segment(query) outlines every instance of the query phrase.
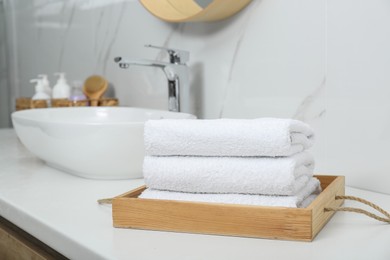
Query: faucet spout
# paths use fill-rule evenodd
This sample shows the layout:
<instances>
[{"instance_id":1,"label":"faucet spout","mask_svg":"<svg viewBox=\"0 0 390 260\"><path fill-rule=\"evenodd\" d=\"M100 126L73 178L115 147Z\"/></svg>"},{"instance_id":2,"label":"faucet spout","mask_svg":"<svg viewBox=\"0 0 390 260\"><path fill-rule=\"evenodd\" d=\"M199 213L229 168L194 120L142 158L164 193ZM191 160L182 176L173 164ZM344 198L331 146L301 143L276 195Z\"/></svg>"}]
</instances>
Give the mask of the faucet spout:
<instances>
[{"instance_id":1,"label":"faucet spout","mask_svg":"<svg viewBox=\"0 0 390 260\"><path fill-rule=\"evenodd\" d=\"M136 60L128 60L124 59L121 57L117 57L113 60L117 63L118 63L120 68L126 69L130 67L130 65L147 66L158 67L163 68L166 66L170 65L170 63L163 62L151 60L144 59Z\"/></svg>"},{"instance_id":2,"label":"faucet spout","mask_svg":"<svg viewBox=\"0 0 390 260\"><path fill-rule=\"evenodd\" d=\"M143 59L135 60L128 60L121 57L115 57L114 60L118 64L120 68L125 69L129 68L131 64L132 65L143 66L156 67L161 68L164 72L167 78L168 82L168 107L169 111L180 112L180 88L189 88L188 69L186 63L189 59L189 52L172 49L150 45L146 45L146 47L149 47L161 49L167 51L170 57L170 62L166 62Z\"/></svg>"}]
</instances>

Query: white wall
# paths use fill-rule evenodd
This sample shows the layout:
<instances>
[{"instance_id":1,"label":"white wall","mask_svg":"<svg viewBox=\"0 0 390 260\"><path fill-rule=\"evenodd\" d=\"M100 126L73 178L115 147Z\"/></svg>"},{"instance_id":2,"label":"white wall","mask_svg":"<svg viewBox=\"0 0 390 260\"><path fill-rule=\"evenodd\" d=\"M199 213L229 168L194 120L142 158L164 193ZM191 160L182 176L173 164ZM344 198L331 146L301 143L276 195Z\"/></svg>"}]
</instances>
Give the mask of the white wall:
<instances>
[{"instance_id":1,"label":"white wall","mask_svg":"<svg viewBox=\"0 0 390 260\"><path fill-rule=\"evenodd\" d=\"M8 127L11 125L10 118L9 113L10 115L10 88L8 80L8 60L7 49L6 32L6 28L5 24L6 20L4 5L3 1L0 0L0 128L4 127Z\"/></svg>"},{"instance_id":2,"label":"white wall","mask_svg":"<svg viewBox=\"0 0 390 260\"><path fill-rule=\"evenodd\" d=\"M225 117L248 118L267 116L296 118L312 124L317 134L317 142L313 150L317 163L317 172L329 174L346 175L349 185L390 193L390 161L386 157L390 141L388 133L390 129L390 72L390 1L381 0L255 0L244 10L234 17L219 22L171 24L158 20L150 14L136 0L60 0L56 1L42 0L27 1L19 0L4 0L14 4L10 11L15 17L18 80L14 81L14 92L24 96L32 96L34 87L27 81L39 73L48 73L54 82L53 72L66 71L70 80L82 80L95 73L104 75L111 83L123 106L140 106L167 109L167 90L165 76L158 69L133 67L128 70L120 70L112 59L119 55L135 58L165 59L166 55L142 46L147 43L189 50L191 54L191 94L197 108L192 112L203 118L214 118Z\"/></svg>"}]
</instances>

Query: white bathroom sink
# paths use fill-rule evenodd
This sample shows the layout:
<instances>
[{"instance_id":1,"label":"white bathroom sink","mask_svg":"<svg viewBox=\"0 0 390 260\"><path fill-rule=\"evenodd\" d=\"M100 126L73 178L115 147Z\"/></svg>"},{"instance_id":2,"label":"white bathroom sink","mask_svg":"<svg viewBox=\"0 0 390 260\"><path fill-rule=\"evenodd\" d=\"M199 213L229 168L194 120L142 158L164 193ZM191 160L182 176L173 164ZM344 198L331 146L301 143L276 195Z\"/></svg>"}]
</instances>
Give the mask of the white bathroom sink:
<instances>
[{"instance_id":1,"label":"white bathroom sink","mask_svg":"<svg viewBox=\"0 0 390 260\"><path fill-rule=\"evenodd\" d=\"M158 110L124 107L73 107L69 108L55 108L33 109L14 112L12 116L13 125L19 138L26 148L49 165L53 167L78 176L96 179L119 179L138 178L142 177L142 166L144 154L143 132L144 122L150 119L175 118L180 119L196 118L192 115Z\"/></svg>"}]
</instances>

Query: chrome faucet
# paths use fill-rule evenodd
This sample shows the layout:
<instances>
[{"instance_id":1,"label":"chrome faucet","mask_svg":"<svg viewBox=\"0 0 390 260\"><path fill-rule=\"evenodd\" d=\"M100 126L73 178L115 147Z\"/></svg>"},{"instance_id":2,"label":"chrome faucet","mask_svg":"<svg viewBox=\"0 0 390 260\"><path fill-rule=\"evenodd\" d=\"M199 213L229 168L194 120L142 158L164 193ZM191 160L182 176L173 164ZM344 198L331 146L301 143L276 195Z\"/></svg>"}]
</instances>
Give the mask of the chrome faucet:
<instances>
[{"instance_id":1,"label":"chrome faucet","mask_svg":"<svg viewBox=\"0 0 390 260\"><path fill-rule=\"evenodd\" d=\"M121 57L117 57L113 60L120 65L118 67L125 69L129 68L131 65L148 66L161 68L164 72L167 78L168 82L168 111L180 112L180 95L181 89L189 89L188 67L185 63L189 61L189 52L187 51L161 47L152 45L145 45L145 47L155 48L167 51L169 55L169 62L156 61L143 59L139 60L125 60Z\"/></svg>"}]
</instances>

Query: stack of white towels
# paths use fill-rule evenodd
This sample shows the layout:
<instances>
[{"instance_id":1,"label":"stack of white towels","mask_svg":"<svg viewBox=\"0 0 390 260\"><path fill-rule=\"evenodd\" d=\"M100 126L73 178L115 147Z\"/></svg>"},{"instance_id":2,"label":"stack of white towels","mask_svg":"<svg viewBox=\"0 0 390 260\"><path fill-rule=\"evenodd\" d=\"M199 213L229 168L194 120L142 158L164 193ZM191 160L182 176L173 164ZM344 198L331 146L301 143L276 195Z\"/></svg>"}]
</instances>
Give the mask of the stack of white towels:
<instances>
[{"instance_id":1,"label":"stack of white towels","mask_svg":"<svg viewBox=\"0 0 390 260\"><path fill-rule=\"evenodd\" d=\"M319 180L313 177L314 157L306 150L313 145L314 137L313 130L306 124L298 120L273 118L260 118L258 119L224 119L208 120L186 119L173 119L151 120L146 122L144 136L146 153L143 166L143 173L147 189L138 197L143 198L208 202L268 206L297 207L305 207L321 192Z\"/></svg>"}]
</instances>

